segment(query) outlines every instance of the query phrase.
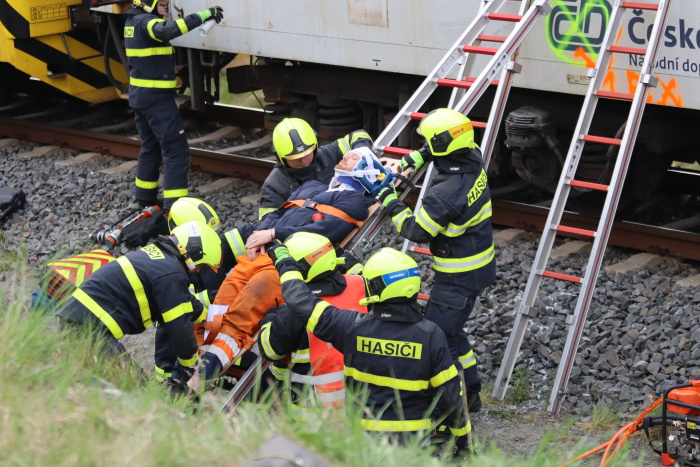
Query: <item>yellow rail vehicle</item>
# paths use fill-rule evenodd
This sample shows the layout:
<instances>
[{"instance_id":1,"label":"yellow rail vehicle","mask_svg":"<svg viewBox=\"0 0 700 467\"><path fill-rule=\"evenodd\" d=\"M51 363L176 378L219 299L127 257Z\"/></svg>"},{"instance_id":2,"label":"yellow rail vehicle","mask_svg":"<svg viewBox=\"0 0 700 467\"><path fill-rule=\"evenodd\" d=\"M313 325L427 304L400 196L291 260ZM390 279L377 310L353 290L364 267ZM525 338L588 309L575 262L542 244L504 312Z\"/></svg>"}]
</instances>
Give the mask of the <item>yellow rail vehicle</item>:
<instances>
[{"instance_id":1,"label":"yellow rail vehicle","mask_svg":"<svg viewBox=\"0 0 700 467\"><path fill-rule=\"evenodd\" d=\"M121 84L127 82L126 72L120 61L118 49L113 40L105 40L109 32L108 25L95 20L96 16L92 14L87 0L0 0L0 62L4 63L3 68L18 70L22 77L37 79L70 95L92 103L98 103L118 99L123 88ZM3 72L0 81L11 86L18 83L8 83L8 79L17 80L17 74ZM113 14L108 17L119 17Z\"/></svg>"}]
</instances>

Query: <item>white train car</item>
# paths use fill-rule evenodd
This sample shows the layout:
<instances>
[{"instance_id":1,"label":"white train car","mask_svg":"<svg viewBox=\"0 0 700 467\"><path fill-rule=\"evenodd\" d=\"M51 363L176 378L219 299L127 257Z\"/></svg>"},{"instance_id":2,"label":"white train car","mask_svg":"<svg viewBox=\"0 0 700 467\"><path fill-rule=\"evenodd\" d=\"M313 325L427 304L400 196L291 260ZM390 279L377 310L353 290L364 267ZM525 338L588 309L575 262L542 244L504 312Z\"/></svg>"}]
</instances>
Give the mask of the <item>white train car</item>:
<instances>
[{"instance_id":1,"label":"white train car","mask_svg":"<svg viewBox=\"0 0 700 467\"><path fill-rule=\"evenodd\" d=\"M270 128L282 117L295 114L314 122L322 138L332 139L361 126L377 135L475 17L483 0L436 0L430 3L407 0L273 0L262 2L247 0L220 1L225 10L225 20L206 36L192 34L176 39L175 44L189 49L251 55L251 64L227 69L229 88L234 92L263 88L268 103ZM552 191L561 169L550 143L554 141L566 152L588 84L587 69L595 65L612 8L609 0L551 0L552 11L535 25L524 41L519 59L523 71L516 76L506 110L507 118L494 154L491 170L494 175L514 175ZM661 185L671 161L695 162L700 149L700 20L700 11L692 1L675 0L667 25L657 67L658 86L651 91L636 147L629 191L640 193L636 202ZM617 54L606 76L605 90L634 93L642 61L638 56ZM616 33L615 45L643 48L652 27L653 12L634 10ZM590 145L583 157L588 180L596 181L604 177L612 155L610 147ZM597 133L613 136L622 130L627 108L614 101L600 102L605 118L599 119ZM213 0L172 0L173 12L185 14L215 5ZM488 92L472 111L474 119L486 119L490 103ZM486 63L486 59L474 59L469 69L475 77ZM406 134L400 143L408 146L416 143L414 135ZM444 102L437 98L428 102L427 108L445 105L447 93ZM520 3L514 0L505 13L517 13ZM549 146L535 133L552 135Z\"/></svg>"}]
</instances>

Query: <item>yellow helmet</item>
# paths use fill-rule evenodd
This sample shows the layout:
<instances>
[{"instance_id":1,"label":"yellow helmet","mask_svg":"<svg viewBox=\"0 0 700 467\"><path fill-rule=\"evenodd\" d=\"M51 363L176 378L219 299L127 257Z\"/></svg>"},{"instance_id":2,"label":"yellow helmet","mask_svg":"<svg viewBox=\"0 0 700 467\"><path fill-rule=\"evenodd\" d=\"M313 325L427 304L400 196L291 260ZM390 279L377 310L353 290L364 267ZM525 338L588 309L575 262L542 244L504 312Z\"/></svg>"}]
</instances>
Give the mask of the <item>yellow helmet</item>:
<instances>
[{"instance_id":1,"label":"yellow helmet","mask_svg":"<svg viewBox=\"0 0 700 467\"><path fill-rule=\"evenodd\" d=\"M280 161L286 165L286 160L292 160L301 158L313 152L316 148L318 144L316 134L310 125L304 120L297 118L285 118L275 127L272 138L274 148Z\"/></svg>"},{"instance_id":2,"label":"yellow helmet","mask_svg":"<svg viewBox=\"0 0 700 467\"><path fill-rule=\"evenodd\" d=\"M304 232L297 232L291 236L284 242L293 258L297 261L300 267L304 281L309 282L327 273L335 270L338 263L335 249L331 242L325 237L316 233Z\"/></svg>"},{"instance_id":3,"label":"yellow helmet","mask_svg":"<svg viewBox=\"0 0 700 467\"><path fill-rule=\"evenodd\" d=\"M469 118L457 111L445 108L430 111L421 121L418 129L418 133L425 137L432 155L437 156L443 156L462 148L473 148L477 147L474 141L474 133L472 124Z\"/></svg>"},{"instance_id":4,"label":"yellow helmet","mask_svg":"<svg viewBox=\"0 0 700 467\"><path fill-rule=\"evenodd\" d=\"M217 232L221 228L221 223L217 214L211 206L205 202L196 198L187 197L183 197L176 200L171 207L168 216L168 226L171 233L176 227L189 221L200 221L208 225Z\"/></svg>"},{"instance_id":5,"label":"yellow helmet","mask_svg":"<svg viewBox=\"0 0 700 467\"><path fill-rule=\"evenodd\" d=\"M211 227L204 223L199 221L190 221L176 227L171 233L171 237L183 256L189 269L194 269L195 265L204 264L217 268L221 262L222 256L221 242L219 236Z\"/></svg>"},{"instance_id":6,"label":"yellow helmet","mask_svg":"<svg viewBox=\"0 0 700 467\"><path fill-rule=\"evenodd\" d=\"M369 298L368 303L398 298L407 299L414 298L419 292L421 283L420 272L416 262L406 254L392 248L385 247L373 254L365 264L363 273L366 283Z\"/></svg>"}]
</instances>

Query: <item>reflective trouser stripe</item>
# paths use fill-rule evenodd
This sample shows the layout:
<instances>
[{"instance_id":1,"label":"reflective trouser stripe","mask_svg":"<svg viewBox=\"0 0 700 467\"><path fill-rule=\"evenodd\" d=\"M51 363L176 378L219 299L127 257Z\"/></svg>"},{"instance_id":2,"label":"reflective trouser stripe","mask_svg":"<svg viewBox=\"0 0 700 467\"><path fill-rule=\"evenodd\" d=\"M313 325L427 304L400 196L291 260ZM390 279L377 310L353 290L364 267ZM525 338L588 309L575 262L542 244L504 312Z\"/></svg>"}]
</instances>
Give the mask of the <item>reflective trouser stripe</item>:
<instances>
[{"instance_id":1,"label":"reflective trouser stripe","mask_svg":"<svg viewBox=\"0 0 700 467\"><path fill-rule=\"evenodd\" d=\"M188 196L188 188L183 188L185 189L181 189L165 190L163 191L164 198L177 198L184 197Z\"/></svg>"},{"instance_id":2,"label":"reflective trouser stripe","mask_svg":"<svg viewBox=\"0 0 700 467\"><path fill-rule=\"evenodd\" d=\"M362 419L361 422L363 428L368 431L402 432L428 430L432 430L432 423L430 419L397 421L389 420L372 420Z\"/></svg>"},{"instance_id":3,"label":"reflective trouser stripe","mask_svg":"<svg viewBox=\"0 0 700 467\"><path fill-rule=\"evenodd\" d=\"M159 185L157 180L155 181L145 181L138 178L136 178L135 181L135 185L140 188L145 189L153 189L158 188Z\"/></svg>"},{"instance_id":4,"label":"reflective trouser stripe","mask_svg":"<svg viewBox=\"0 0 700 467\"><path fill-rule=\"evenodd\" d=\"M168 378L172 376L172 372L167 372L163 369L159 367L156 364L155 369L155 376L157 381L163 381Z\"/></svg>"}]
</instances>

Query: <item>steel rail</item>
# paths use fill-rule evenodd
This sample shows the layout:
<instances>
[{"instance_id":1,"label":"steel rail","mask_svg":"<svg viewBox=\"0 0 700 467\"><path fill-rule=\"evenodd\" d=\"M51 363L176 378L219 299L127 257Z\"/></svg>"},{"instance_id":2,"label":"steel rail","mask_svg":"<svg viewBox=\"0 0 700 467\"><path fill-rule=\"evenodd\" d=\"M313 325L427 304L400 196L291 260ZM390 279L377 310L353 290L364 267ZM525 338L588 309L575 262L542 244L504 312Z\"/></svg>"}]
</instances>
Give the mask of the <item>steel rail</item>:
<instances>
[{"instance_id":1,"label":"steel rail","mask_svg":"<svg viewBox=\"0 0 700 467\"><path fill-rule=\"evenodd\" d=\"M26 141L31 141L54 145L63 148L68 147L82 150L132 159L137 159L140 146L139 140L126 137L58 127L52 125L0 117L0 135ZM684 231L623 221L615 221L608 244L663 255L695 260L700 260L700 234ZM201 149L191 148L192 162L200 170L211 173L262 182L274 167L274 161L265 160ZM494 199L492 221L495 225L541 232L548 214L548 208ZM568 211L562 216L567 225L577 228L595 230L597 220ZM575 238L584 238L573 234L561 234Z\"/></svg>"}]
</instances>

